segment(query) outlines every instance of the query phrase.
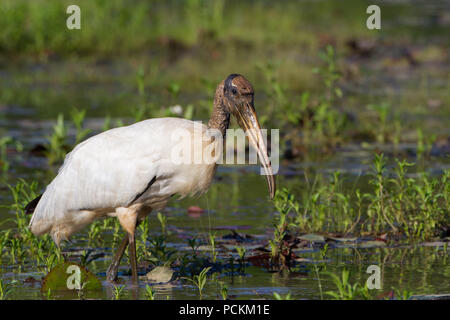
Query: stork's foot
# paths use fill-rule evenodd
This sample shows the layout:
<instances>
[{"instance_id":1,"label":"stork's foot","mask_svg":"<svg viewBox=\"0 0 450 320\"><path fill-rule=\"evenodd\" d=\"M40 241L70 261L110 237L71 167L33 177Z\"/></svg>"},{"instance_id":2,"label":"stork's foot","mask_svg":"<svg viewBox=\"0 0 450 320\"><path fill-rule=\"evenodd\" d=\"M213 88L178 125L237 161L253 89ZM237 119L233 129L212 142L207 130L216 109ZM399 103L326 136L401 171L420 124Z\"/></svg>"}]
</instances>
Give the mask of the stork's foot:
<instances>
[{"instance_id":1,"label":"stork's foot","mask_svg":"<svg viewBox=\"0 0 450 320\"><path fill-rule=\"evenodd\" d=\"M106 276L107 281L112 282L113 282L117 279L118 269L120 262L129 243L129 236L125 235L115 255L112 260L111 264L108 268Z\"/></svg>"}]
</instances>

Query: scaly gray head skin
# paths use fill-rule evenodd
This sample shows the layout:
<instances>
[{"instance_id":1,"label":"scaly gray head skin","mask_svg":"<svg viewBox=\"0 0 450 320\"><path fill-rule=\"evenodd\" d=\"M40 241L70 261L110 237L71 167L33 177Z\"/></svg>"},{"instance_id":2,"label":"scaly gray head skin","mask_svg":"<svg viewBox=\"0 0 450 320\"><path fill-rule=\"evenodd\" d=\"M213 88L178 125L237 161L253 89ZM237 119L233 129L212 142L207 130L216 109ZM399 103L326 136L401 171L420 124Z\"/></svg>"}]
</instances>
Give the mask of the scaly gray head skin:
<instances>
[{"instance_id":1,"label":"scaly gray head skin","mask_svg":"<svg viewBox=\"0 0 450 320\"><path fill-rule=\"evenodd\" d=\"M261 134L261 128L254 107L254 92L253 87L249 81L244 76L237 74L230 74L223 83L223 94L222 103L227 112L234 115L237 120L240 127L247 133L250 143L257 151L258 155L266 174L268 183L270 198L273 199L276 188L272 169L265 144Z\"/></svg>"}]
</instances>

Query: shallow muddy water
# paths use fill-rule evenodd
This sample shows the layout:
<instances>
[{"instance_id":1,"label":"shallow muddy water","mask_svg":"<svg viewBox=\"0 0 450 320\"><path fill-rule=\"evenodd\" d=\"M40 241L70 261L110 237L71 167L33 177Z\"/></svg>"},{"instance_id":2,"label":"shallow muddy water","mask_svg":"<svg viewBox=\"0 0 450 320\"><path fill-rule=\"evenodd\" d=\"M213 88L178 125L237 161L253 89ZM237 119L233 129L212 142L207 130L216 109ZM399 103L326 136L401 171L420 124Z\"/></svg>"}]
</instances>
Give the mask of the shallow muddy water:
<instances>
[{"instance_id":1,"label":"shallow muddy water","mask_svg":"<svg viewBox=\"0 0 450 320\"><path fill-rule=\"evenodd\" d=\"M374 290L373 297L389 297L393 289L401 291L406 290L417 296L448 293L450 288L450 267L448 263L448 249L445 240L425 243L394 242L387 244L370 241L373 237L342 243L327 239L329 249L325 260L320 255L320 249L324 244L322 240L309 242L294 252L300 260L289 275L276 273L263 266L255 265L248 259L243 270L238 270L238 255L234 247L243 247L247 249L246 258L257 255L256 249L265 246L272 237L275 210L267 198L267 186L264 178L256 174L257 166L225 166L219 168L210 190L206 195L195 199L173 200L163 212L167 219L167 246L176 250L178 254L194 254L187 243L188 239L197 238L199 246L197 250L199 255L211 256L208 235L211 231L217 235L218 259L222 272L213 274L213 280L208 281L203 294L204 298L213 299L220 298L220 282L228 286L228 297L237 299L272 298L274 292L284 295L290 293L294 299L320 299L322 289L322 297L327 298L326 291L335 290L335 285L326 274L320 273L317 277L316 268L340 275L343 269L350 270L352 281L364 284L369 275L366 271L368 266L375 264L382 268L382 289ZM323 158L319 161L283 162L277 179L280 186L287 186L294 192L307 187L305 176L317 174L329 176L335 171L341 171L346 188L350 189L357 185L363 188L367 185L365 176L370 169L373 150L366 150L357 145L344 147L334 155ZM86 292L85 298L110 298L113 294L111 285L105 282L105 271L114 252L111 230L103 230L102 242L88 243L85 232L75 236L72 242L62 246L74 262L80 261L76 253L89 248L100 256L87 267L103 281L103 291ZM39 282L30 282L30 277L38 280L46 274L37 270L35 263L12 264L2 257L1 262L0 277L13 287L10 298L27 299L38 299L45 298ZM3 177L4 183L13 183L19 177L29 180L38 179L43 185L54 175L54 171L46 171L46 159L23 153L10 152L9 157L12 163L12 171ZM155 288L157 299L198 299L198 289L188 282L180 280L161 285L150 283L144 279L137 290L129 286L123 298L145 298L145 285L150 284ZM21 129L7 131L28 146L41 142L49 123L34 122L22 128L20 123L11 121L8 126ZM439 174L450 167L448 157L432 157L423 164L432 175ZM160 223L153 212L150 218L150 238L161 235ZM125 258L118 274L122 284L130 284L129 268ZM8 188L3 184L0 193L1 204L8 204L12 201ZM78 298L75 294L64 292L53 293L53 298ZM198 214L187 211L189 206L198 206L204 209L203 213ZM8 209L2 208L0 212L3 221L13 215ZM235 258L232 272L228 260L231 255ZM384 146L384 151L389 154L390 146ZM12 224L5 223L1 229L5 229ZM232 230L238 233L242 238L236 237ZM25 130L32 125L33 130Z\"/></svg>"}]
</instances>

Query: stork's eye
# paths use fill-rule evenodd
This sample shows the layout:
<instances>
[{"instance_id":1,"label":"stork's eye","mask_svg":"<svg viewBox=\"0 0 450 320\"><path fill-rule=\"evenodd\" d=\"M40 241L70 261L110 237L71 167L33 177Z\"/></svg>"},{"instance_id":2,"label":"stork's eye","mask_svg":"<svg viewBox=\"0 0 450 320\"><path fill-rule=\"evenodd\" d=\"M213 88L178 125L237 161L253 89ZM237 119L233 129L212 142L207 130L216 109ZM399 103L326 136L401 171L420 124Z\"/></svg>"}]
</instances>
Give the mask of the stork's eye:
<instances>
[{"instance_id":1,"label":"stork's eye","mask_svg":"<svg viewBox=\"0 0 450 320\"><path fill-rule=\"evenodd\" d=\"M237 92L236 88L233 88L232 91L233 95L236 95L237 93Z\"/></svg>"}]
</instances>

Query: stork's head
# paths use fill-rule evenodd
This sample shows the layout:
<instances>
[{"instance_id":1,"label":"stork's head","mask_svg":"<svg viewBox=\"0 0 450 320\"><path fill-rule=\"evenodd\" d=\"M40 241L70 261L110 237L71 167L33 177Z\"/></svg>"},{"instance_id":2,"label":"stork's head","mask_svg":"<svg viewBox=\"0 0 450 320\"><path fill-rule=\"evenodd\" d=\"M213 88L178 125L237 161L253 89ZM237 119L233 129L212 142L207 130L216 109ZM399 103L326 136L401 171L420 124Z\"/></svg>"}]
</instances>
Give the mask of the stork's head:
<instances>
[{"instance_id":1,"label":"stork's head","mask_svg":"<svg viewBox=\"0 0 450 320\"><path fill-rule=\"evenodd\" d=\"M275 193L275 183L272 169L270 161L268 157L267 150L261 132L261 128L254 107L254 92L253 87L249 81L244 76L237 74L232 74L224 80L223 104L227 111L235 116L241 128L246 132L252 147L256 149L267 178L270 196L272 200Z\"/></svg>"}]
</instances>

